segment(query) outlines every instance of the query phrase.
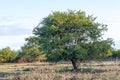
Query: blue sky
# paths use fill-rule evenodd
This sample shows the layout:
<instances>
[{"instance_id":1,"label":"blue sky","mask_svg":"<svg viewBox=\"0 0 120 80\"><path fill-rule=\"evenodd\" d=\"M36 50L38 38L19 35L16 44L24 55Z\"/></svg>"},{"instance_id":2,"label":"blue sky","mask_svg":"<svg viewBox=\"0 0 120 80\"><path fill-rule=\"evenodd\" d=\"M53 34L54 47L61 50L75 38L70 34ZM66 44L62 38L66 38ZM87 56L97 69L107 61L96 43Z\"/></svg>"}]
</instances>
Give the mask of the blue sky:
<instances>
[{"instance_id":1,"label":"blue sky","mask_svg":"<svg viewBox=\"0 0 120 80\"><path fill-rule=\"evenodd\" d=\"M105 33L104 38L113 38L116 44L115 48L119 49L120 47L120 35L119 37L120 31L119 32L120 22L120 4L119 6L120 0L98 0L100 1L96 0L0 0L0 49L8 46L15 50L21 49L19 48L24 45L25 41L24 39L32 35L32 31L33 29L42 19L43 18L50 14L53 11L66 11L67 9L78 10L82 10L86 12L88 14L92 14L96 17L98 22L103 23L108 25L108 31Z\"/></svg>"}]
</instances>

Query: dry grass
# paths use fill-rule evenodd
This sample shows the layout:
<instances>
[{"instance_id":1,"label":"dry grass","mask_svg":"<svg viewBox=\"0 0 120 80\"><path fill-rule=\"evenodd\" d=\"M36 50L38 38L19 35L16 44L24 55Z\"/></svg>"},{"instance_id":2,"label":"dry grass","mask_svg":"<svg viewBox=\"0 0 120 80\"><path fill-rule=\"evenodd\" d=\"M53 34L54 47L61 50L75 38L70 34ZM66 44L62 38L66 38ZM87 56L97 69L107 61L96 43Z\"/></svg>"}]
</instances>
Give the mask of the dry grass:
<instances>
[{"instance_id":1,"label":"dry grass","mask_svg":"<svg viewBox=\"0 0 120 80\"><path fill-rule=\"evenodd\" d=\"M78 67L81 68L79 72L77 72L77 73L72 70L72 65L69 63L68 62L64 63L56 63L58 64L52 63L32 63L16 64L0 64L0 75L1 79L0 80L3 78L8 80L120 80L120 61L106 61L98 62L93 61L89 62L83 63Z\"/></svg>"}]
</instances>

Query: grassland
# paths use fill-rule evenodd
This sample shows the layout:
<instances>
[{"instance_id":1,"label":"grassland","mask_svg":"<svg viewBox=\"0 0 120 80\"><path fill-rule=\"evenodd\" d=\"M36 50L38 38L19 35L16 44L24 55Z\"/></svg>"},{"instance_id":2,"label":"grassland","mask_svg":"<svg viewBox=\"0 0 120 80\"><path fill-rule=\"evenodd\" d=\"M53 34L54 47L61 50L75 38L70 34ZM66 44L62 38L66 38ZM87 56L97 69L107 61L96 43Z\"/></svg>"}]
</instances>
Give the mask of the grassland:
<instances>
[{"instance_id":1,"label":"grassland","mask_svg":"<svg viewBox=\"0 0 120 80\"><path fill-rule=\"evenodd\" d=\"M37 63L39 62L33 63L24 63L20 64L14 63L1 63L0 66L0 80L120 80L120 62L119 60L117 61L103 61L99 62L93 61L85 62L80 64L79 67L80 68L79 72L75 72L72 70L72 66L70 62L66 62L52 63L43 62Z\"/></svg>"}]
</instances>

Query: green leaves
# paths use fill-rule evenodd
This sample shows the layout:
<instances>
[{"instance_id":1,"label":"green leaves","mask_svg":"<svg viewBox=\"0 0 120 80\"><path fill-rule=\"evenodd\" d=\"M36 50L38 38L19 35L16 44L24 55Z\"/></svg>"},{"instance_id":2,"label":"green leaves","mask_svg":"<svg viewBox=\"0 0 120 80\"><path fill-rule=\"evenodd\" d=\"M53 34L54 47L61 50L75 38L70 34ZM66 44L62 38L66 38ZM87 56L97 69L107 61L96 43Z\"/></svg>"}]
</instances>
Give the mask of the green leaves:
<instances>
[{"instance_id":1,"label":"green leaves","mask_svg":"<svg viewBox=\"0 0 120 80\"><path fill-rule=\"evenodd\" d=\"M44 53L43 55L43 52L39 50L39 46L35 45L34 46L28 45L27 44L23 46L21 52L18 57L21 59L25 59L26 62L30 62L35 61L45 60L46 58Z\"/></svg>"},{"instance_id":2,"label":"green leaves","mask_svg":"<svg viewBox=\"0 0 120 80\"><path fill-rule=\"evenodd\" d=\"M6 48L4 48L0 50L0 62L11 62L15 60L18 54L17 52L13 51L8 47Z\"/></svg>"},{"instance_id":3,"label":"green leaves","mask_svg":"<svg viewBox=\"0 0 120 80\"><path fill-rule=\"evenodd\" d=\"M46 54L47 57L52 59L53 57L55 61L59 60L63 60L62 59L66 60L81 59L87 59L89 55L89 57L95 57L100 55L98 54L108 51L109 48L110 50L111 44L109 46L109 43L105 41L102 41L102 36L103 32L107 30L106 25L101 24L95 21L96 19L96 17L94 17L91 15L85 15L87 14L83 11L77 11L69 10L65 12L61 12L57 11L52 13L42 20L41 25L40 25L35 28L33 32L38 39L38 45L39 45L41 50L43 50ZM95 55L97 56L94 56Z\"/></svg>"}]
</instances>

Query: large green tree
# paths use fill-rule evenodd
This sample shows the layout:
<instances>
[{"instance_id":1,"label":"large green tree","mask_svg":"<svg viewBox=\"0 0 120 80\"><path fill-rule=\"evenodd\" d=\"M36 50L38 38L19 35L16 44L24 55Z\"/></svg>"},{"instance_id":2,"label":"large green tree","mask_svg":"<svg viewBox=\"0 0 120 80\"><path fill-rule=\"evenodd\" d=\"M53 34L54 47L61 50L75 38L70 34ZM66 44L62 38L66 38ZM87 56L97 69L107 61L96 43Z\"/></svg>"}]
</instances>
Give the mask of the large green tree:
<instances>
[{"instance_id":1,"label":"large green tree","mask_svg":"<svg viewBox=\"0 0 120 80\"><path fill-rule=\"evenodd\" d=\"M70 60L72 63L73 67L75 71L78 71L77 64L76 64L78 60L82 61L93 57L93 58L101 54L102 53L106 53L111 46L111 44L107 43L108 41L106 43L104 42L105 44L109 46L110 47L104 47L106 46L99 44L102 43L103 43L102 38L103 32L106 31L107 31L106 25L101 24L95 21L96 19L97 18L90 15L86 15L86 13L82 11L75 11L69 10L65 12L58 12L60 11L53 12L45 18L43 20L34 30L33 32L37 38L40 49L44 51L45 54L46 52L46 56L48 60L56 61L65 60ZM102 47L104 48L101 48Z\"/></svg>"}]
</instances>

